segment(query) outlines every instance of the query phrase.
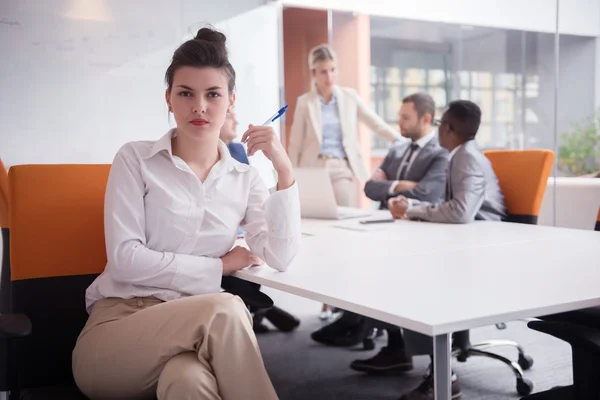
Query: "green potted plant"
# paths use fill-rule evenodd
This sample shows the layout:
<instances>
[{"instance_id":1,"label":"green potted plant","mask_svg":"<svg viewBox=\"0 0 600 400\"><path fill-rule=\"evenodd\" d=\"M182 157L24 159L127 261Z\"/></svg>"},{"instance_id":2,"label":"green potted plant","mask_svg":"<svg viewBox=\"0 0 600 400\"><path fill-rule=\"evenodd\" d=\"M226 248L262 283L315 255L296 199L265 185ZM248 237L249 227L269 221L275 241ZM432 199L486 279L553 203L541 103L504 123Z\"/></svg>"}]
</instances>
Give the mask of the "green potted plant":
<instances>
[{"instance_id":1,"label":"green potted plant","mask_svg":"<svg viewBox=\"0 0 600 400\"><path fill-rule=\"evenodd\" d=\"M568 176L593 176L600 177L600 108L595 114L581 122L574 125L573 130L562 135L561 139L561 143L558 150L558 170Z\"/></svg>"}]
</instances>

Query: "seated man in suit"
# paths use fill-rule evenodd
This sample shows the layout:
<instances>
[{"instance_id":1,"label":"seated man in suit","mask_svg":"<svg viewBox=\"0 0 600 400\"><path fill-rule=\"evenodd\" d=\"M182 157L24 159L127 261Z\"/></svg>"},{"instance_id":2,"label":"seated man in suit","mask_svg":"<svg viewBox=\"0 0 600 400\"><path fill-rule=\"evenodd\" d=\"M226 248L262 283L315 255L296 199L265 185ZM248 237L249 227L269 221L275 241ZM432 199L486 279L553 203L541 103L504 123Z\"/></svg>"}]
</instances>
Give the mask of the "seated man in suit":
<instances>
[{"instance_id":1,"label":"seated man in suit","mask_svg":"<svg viewBox=\"0 0 600 400\"><path fill-rule=\"evenodd\" d=\"M435 202L443 199L448 152L439 145L433 125L435 110L435 102L428 93L415 93L403 99L399 114L399 125L402 136L410 140L395 145L388 154L365 186L365 193L370 199L380 202L380 208L386 209L388 198L401 194L422 201ZM323 344L337 346L352 346L362 341L373 322L360 315L345 311L339 319L312 334L313 340ZM361 371L372 372L381 372L395 369L400 370L412 369L412 361L404 355L402 334L399 328L386 325L388 332L389 342L375 358L363 361L359 360L352 363L351 368Z\"/></svg>"},{"instance_id":2,"label":"seated man in suit","mask_svg":"<svg viewBox=\"0 0 600 400\"><path fill-rule=\"evenodd\" d=\"M380 201L380 209L386 209L389 198L401 195L423 201L434 202L440 200L443 196L447 163L447 151L440 146L433 127L433 120L435 112L435 102L428 93L415 93L403 99L399 114L399 123L402 136L411 140L395 144L384 159L380 167L376 169L371 178L366 184L364 189L366 196L375 201Z\"/></svg>"},{"instance_id":3,"label":"seated man in suit","mask_svg":"<svg viewBox=\"0 0 600 400\"><path fill-rule=\"evenodd\" d=\"M253 315L253 326L255 333L263 333L269 331L268 327L262 323L264 317L279 329L283 331L290 331L294 329L299 325L300 321L296 318L280 308L273 306L263 309L257 309L257 307L262 307L272 303L271 299L266 295L260 292L261 285L242 280L233 276L223 276L221 286L226 291L239 295L245 301ZM228 147L233 158L242 163L250 164L243 144L234 142L236 135L236 128L238 123L235 117L235 112L231 109L228 113L226 120L220 132L220 138ZM240 228L239 237L243 234Z\"/></svg>"},{"instance_id":4,"label":"seated man in suit","mask_svg":"<svg viewBox=\"0 0 600 400\"><path fill-rule=\"evenodd\" d=\"M388 205L394 218L407 218L442 223L467 223L477 220L500 221L506 218L506 209L502 192L490 162L480 150L474 140L481 121L481 110L476 104L465 100L459 100L450 103L442 118L439 130L440 144L449 151L449 162L444 202L434 203L424 202L402 196L390 199ZM432 354L432 338L404 329L404 338L412 354ZM432 367L421 385L411 392L404 395L400 400L434 400ZM460 389L457 376L453 374L452 385L452 399L460 398Z\"/></svg>"},{"instance_id":5,"label":"seated man in suit","mask_svg":"<svg viewBox=\"0 0 600 400\"><path fill-rule=\"evenodd\" d=\"M388 206L394 217L399 218L407 217L426 221L448 223L467 223L477 220L501 221L506 217L506 209L502 192L490 162L478 147L474 139L480 125L481 111L476 104L466 100L459 100L450 103L440 122L439 133L440 144L449 151L445 197L445 201L436 204L409 198L405 196L398 196L389 200Z\"/></svg>"}]
</instances>

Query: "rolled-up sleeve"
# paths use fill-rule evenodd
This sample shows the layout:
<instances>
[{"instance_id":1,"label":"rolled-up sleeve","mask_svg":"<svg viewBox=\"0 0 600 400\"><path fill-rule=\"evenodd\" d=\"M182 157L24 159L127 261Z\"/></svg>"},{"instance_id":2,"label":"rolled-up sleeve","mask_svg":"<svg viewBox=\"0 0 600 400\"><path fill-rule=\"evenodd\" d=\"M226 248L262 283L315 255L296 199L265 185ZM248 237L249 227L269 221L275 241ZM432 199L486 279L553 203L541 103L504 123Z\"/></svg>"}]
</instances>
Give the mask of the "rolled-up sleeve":
<instances>
[{"instance_id":1,"label":"rolled-up sleeve","mask_svg":"<svg viewBox=\"0 0 600 400\"><path fill-rule=\"evenodd\" d=\"M245 239L251 251L266 262L268 266L280 271L285 271L292 262L298 251L301 240L301 218L298 188L296 183L286 189L276 191L270 194L258 172L251 168L252 177L248 204L242 226L246 232Z\"/></svg>"},{"instance_id":2,"label":"rolled-up sleeve","mask_svg":"<svg viewBox=\"0 0 600 400\"><path fill-rule=\"evenodd\" d=\"M153 250L148 248L145 234L146 224L144 204L145 188L138 157L132 148L126 145L117 153L111 168L105 196L105 236L108 265L112 279L118 282L157 288L166 288L190 295L214 293L219 292L222 273L222 261L218 258L173 253Z\"/></svg>"}]
</instances>

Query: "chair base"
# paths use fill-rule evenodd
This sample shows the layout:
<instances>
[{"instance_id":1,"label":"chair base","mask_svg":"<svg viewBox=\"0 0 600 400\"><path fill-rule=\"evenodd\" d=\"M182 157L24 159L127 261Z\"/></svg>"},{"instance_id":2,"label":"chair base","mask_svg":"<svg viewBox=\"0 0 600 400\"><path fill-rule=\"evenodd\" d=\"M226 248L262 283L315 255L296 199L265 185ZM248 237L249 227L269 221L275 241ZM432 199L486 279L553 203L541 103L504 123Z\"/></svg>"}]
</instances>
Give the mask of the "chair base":
<instances>
[{"instance_id":1,"label":"chair base","mask_svg":"<svg viewBox=\"0 0 600 400\"><path fill-rule=\"evenodd\" d=\"M453 352L453 356L460 362L465 362L468 358L473 356L484 357L497 360L503 363L509 367L515 376L516 380L516 389L518 394L522 396L528 396L533 390L533 383L524 377L524 370L530 369L533 364L533 359L529 356L525 354L523 348L516 342L504 340L491 340L472 345L467 342L458 345ZM485 350L487 349L501 346L506 346L515 347L518 351L518 361L514 362L503 356Z\"/></svg>"},{"instance_id":2,"label":"chair base","mask_svg":"<svg viewBox=\"0 0 600 400\"><path fill-rule=\"evenodd\" d=\"M574 389L572 385L570 386L553 389L528 396L522 398L521 400L575 400Z\"/></svg>"}]
</instances>

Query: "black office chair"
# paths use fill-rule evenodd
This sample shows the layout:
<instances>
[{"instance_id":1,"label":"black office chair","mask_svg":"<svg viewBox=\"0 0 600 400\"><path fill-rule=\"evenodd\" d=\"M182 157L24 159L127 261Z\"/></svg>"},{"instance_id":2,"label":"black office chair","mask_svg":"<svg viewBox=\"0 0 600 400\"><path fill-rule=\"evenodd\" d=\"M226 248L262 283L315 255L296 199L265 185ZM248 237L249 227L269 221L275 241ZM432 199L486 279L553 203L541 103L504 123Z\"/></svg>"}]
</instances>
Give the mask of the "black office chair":
<instances>
[{"instance_id":1,"label":"black office chair","mask_svg":"<svg viewBox=\"0 0 600 400\"><path fill-rule=\"evenodd\" d=\"M563 340L570 344L572 348L573 376L573 385L555 388L529 396L523 398L523 400L596 400L600 399L600 308L583 310L546 317L542 320L529 322L528 326L533 329L553 336ZM570 320L575 320L582 324L566 322Z\"/></svg>"},{"instance_id":2,"label":"black office chair","mask_svg":"<svg viewBox=\"0 0 600 400\"><path fill-rule=\"evenodd\" d=\"M573 385L553 389L523 398L523 400L600 400L600 307L586 309L541 317L542 320L529 322L528 326L535 330L549 334L565 341L571 345L572 349L573 373ZM595 230L600 232L600 209L599 209L595 225Z\"/></svg>"}]
</instances>

